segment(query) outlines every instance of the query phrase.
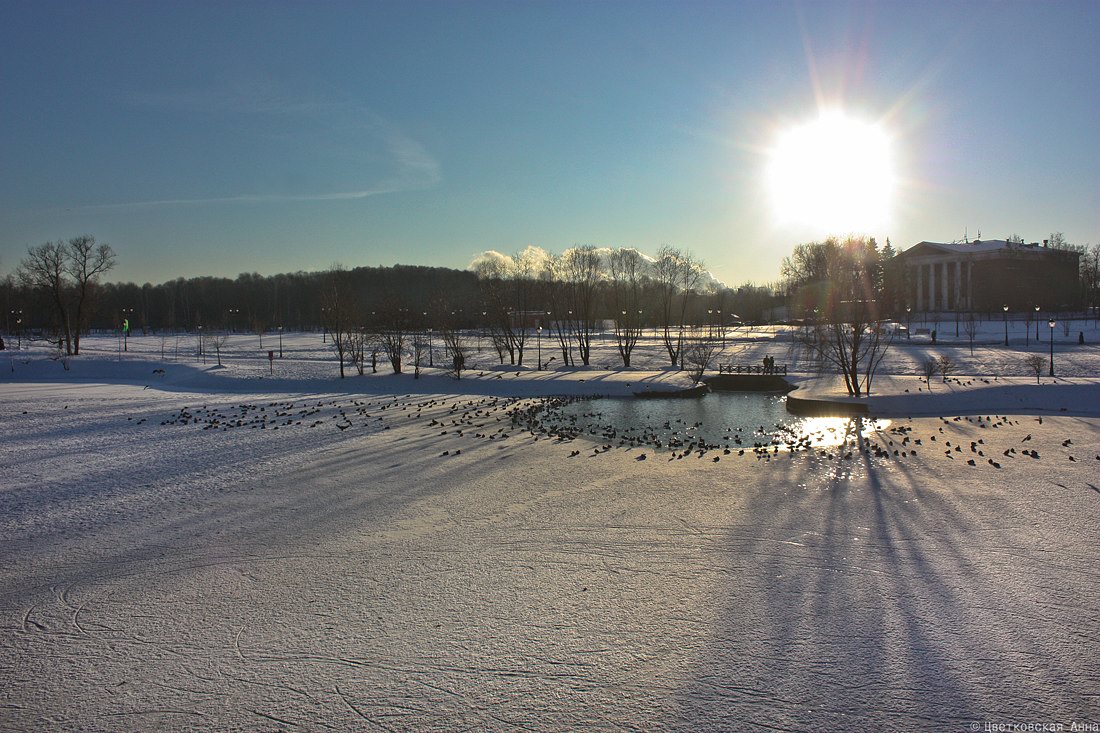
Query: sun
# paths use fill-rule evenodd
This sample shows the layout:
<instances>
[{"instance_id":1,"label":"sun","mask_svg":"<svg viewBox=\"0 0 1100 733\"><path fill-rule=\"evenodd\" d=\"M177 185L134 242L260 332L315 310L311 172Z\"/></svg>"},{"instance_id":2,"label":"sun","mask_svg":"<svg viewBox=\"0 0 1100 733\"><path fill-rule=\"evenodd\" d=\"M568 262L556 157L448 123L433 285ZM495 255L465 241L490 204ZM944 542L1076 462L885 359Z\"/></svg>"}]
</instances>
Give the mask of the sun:
<instances>
[{"instance_id":1,"label":"sun","mask_svg":"<svg viewBox=\"0 0 1100 733\"><path fill-rule=\"evenodd\" d=\"M812 122L791 128L780 134L770 152L767 173L767 183L776 220L783 225L809 227L824 234L867 233L890 223L894 183L893 157L890 137L881 126L849 117L840 112L826 112Z\"/></svg>"}]
</instances>

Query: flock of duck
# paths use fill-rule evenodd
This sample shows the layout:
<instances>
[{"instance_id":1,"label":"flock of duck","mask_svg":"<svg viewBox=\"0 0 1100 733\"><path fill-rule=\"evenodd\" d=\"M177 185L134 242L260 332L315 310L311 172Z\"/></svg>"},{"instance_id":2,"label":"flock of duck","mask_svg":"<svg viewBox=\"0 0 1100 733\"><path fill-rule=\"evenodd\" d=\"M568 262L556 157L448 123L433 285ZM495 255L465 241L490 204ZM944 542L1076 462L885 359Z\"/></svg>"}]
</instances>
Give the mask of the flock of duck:
<instances>
[{"instance_id":1,"label":"flock of duck","mask_svg":"<svg viewBox=\"0 0 1100 733\"><path fill-rule=\"evenodd\" d=\"M762 462L806 452L827 459L851 460L861 455L873 459L900 460L939 450L946 460L963 460L970 466L986 465L1001 470L1003 461L1024 457L1036 461L1042 458L1035 448L1013 446L995 451L982 437L972 440L944 430L953 426L992 430L1022 422L1007 416L943 417L937 431L926 437L915 437L913 425L885 426L873 420L853 421L844 429L830 428L802 431L791 425L727 427L717 440L699 435L702 424L672 418L657 426L604 424L598 410L584 408L592 403L592 398L570 397L527 399L497 397L465 398L403 395L376 399L321 400L307 399L180 408L178 413L160 423L165 426L194 426L206 430L257 430L322 429L379 431L421 420L431 435L501 442L517 431L561 443L589 442L591 449L572 448L567 457L598 456L616 449L640 450L634 460L644 461L660 455L670 462L693 457L718 462L724 458L750 455ZM461 448L443 451L440 457L461 455ZM1066 438L1061 447L1072 450L1073 441ZM1020 443L1028 443L1032 437L1029 433Z\"/></svg>"},{"instance_id":2,"label":"flock of duck","mask_svg":"<svg viewBox=\"0 0 1100 733\"><path fill-rule=\"evenodd\" d=\"M981 462L995 469L1002 469L1001 460L1025 456L1038 461L1041 457L1037 450L1012 447L1003 450L996 458L984 438L962 441L945 433L944 426L968 424L978 429L992 430L1021 423L1006 416L986 416L939 418L943 425L926 438L913 436L913 425L883 425L873 419L853 419L845 429L830 428L801 431L789 425L726 428L721 438L708 440L696 433L703 423L689 423L681 419L667 420L660 426L623 426L601 423L602 414L596 409L578 411L574 404L591 398L549 398L512 410L513 423L537 436L548 436L565 443L584 438L596 442L589 456L604 454L615 448L638 449L650 448L655 452L667 452L667 462L693 457L719 462L723 457L752 455L758 460L768 461L783 455L791 457L799 453L811 453L825 459L851 460L861 454L869 458L888 460L917 458L918 452L944 445L943 457L950 460L965 460L969 466L977 467ZM584 451L573 449L569 458L580 457ZM650 456L642 451L634 460L647 460ZM1064 449L1073 445L1071 439L1062 442ZM1068 461L1076 462L1076 458L1069 454ZM1022 442L1031 440L1030 433Z\"/></svg>"}]
</instances>

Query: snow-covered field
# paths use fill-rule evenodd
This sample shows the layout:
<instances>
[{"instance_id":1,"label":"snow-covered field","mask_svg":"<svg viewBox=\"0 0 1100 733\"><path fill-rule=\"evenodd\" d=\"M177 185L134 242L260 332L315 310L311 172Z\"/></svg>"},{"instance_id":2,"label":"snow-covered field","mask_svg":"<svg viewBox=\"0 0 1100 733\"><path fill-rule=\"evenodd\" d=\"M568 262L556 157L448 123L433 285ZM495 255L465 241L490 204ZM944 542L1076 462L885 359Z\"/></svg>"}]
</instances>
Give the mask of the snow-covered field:
<instances>
[{"instance_id":1,"label":"snow-covered field","mask_svg":"<svg viewBox=\"0 0 1100 733\"><path fill-rule=\"evenodd\" d=\"M968 345L914 340L893 350L878 390L894 418L867 442L801 451L688 454L556 442L513 427L508 412L537 394L627 394L645 383L683 383L683 375L663 371L656 348L639 355L637 370L536 371L493 367L487 353L459 382L431 369L421 380L382 374L341 380L318 334L289 335L269 377L266 353L278 337L231 336L221 370L195 359L193 338L169 339L134 337L120 356L113 338L91 338L67 371L41 351L8 352L0 386L0 730L443 730L972 730L973 724L1100 723L1100 350L1100 333L1085 328L1086 346L1056 330L1056 373L1013 404L1027 383L1023 344L1000 345L995 321L971 358ZM782 334L760 329L731 340L725 360L756 363L766 354L800 368ZM947 350L961 363L951 383L934 382L932 396L915 374L922 357ZM797 375L813 391L833 389L804 370ZM593 362L614 364L610 341Z\"/></svg>"}]
</instances>

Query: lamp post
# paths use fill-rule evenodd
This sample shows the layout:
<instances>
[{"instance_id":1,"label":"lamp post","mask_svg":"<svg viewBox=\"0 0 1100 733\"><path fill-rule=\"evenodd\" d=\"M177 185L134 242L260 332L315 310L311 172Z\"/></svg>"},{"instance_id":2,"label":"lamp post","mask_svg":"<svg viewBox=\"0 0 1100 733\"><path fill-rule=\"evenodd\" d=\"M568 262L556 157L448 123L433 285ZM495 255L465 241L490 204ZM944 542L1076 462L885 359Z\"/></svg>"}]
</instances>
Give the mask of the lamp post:
<instances>
[{"instance_id":1,"label":"lamp post","mask_svg":"<svg viewBox=\"0 0 1100 733\"><path fill-rule=\"evenodd\" d=\"M279 334L279 358L282 359L283 357L283 333L284 327L279 325L277 329Z\"/></svg>"},{"instance_id":2,"label":"lamp post","mask_svg":"<svg viewBox=\"0 0 1100 733\"><path fill-rule=\"evenodd\" d=\"M541 352L541 334L544 327L540 324L537 328L537 370L540 371L542 370Z\"/></svg>"},{"instance_id":3,"label":"lamp post","mask_svg":"<svg viewBox=\"0 0 1100 733\"><path fill-rule=\"evenodd\" d=\"M1034 308L1036 315L1036 337L1037 343L1040 339L1039 330L1039 319L1040 305L1035 305Z\"/></svg>"},{"instance_id":4,"label":"lamp post","mask_svg":"<svg viewBox=\"0 0 1100 733\"><path fill-rule=\"evenodd\" d=\"M18 309L16 310L11 310L11 315L15 317L15 322L17 338L17 350L21 352L21 334L22 330L21 325L23 321L23 309Z\"/></svg>"},{"instance_id":5,"label":"lamp post","mask_svg":"<svg viewBox=\"0 0 1100 733\"><path fill-rule=\"evenodd\" d=\"M432 346L432 329L429 325L428 329L429 343L429 367L434 367L433 359ZM422 311L422 315L426 321L427 317L427 313Z\"/></svg>"},{"instance_id":6,"label":"lamp post","mask_svg":"<svg viewBox=\"0 0 1100 733\"><path fill-rule=\"evenodd\" d=\"M1050 353L1049 374L1050 378L1055 376L1053 356L1053 334L1056 323L1055 319L1051 319L1047 322L1050 329Z\"/></svg>"},{"instance_id":7,"label":"lamp post","mask_svg":"<svg viewBox=\"0 0 1100 733\"><path fill-rule=\"evenodd\" d=\"M202 356L204 366L206 363L206 358L204 342L203 335L203 326L198 324L197 328L199 337L199 347L200 355Z\"/></svg>"},{"instance_id":8,"label":"lamp post","mask_svg":"<svg viewBox=\"0 0 1100 733\"><path fill-rule=\"evenodd\" d=\"M1007 348L1008 344L1008 336L1007 317L1007 313L1009 308L1007 304L1002 306L1003 312L1005 338L1004 344Z\"/></svg>"},{"instance_id":9,"label":"lamp post","mask_svg":"<svg viewBox=\"0 0 1100 733\"><path fill-rule=\"evenodd\" d=\"M124 351L128 352L128 337L130 329L129 318L131 318L134 311L134 308L121 308L122 327Z\"/></svg>"},{"instance_id":10,"label":"lamp post","mask_svg":"<svg viewBox=\"0 0 1100 733\"><path fill-rule=\"evenodd\" d=\"M907 323L907 340L911 340L911 326L910 328L911 320L911 306L906 305Z\"/></svg>"},{"instance_id":11,"label":"lamp post","mask_svg":"<svg viewBox=\"0 0 1100 733\"><path fill-rule=\"evenodd\" d=\"M227 308L226 326L227 330L231 333L233 332L233 318L234 314L240 314L240 308Z\"/></svg>"}]
</instances>

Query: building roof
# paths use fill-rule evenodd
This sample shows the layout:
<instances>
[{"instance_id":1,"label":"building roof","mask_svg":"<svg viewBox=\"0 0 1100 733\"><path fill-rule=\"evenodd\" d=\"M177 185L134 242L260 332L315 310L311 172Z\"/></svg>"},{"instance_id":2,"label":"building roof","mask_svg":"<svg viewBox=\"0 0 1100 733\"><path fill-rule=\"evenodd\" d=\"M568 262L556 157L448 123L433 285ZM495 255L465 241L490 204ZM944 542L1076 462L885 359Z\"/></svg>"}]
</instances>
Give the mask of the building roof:
<instances>
[{"instance_id":1,"label":"building roof","mask_svg":"<svg viewBox=\"0 0 1100 733\"><path fill-rule=\"evenodd\" d=\"M923 254L972 254L999 251L1009 251L1023 253L1044 253L1063 252L1059 250L1054 250L1036 243L1026 244L1010 242L1003 240L975 240L968 243L943 243L922 241L899 254Z\"/></svg>"}]
</instances>

